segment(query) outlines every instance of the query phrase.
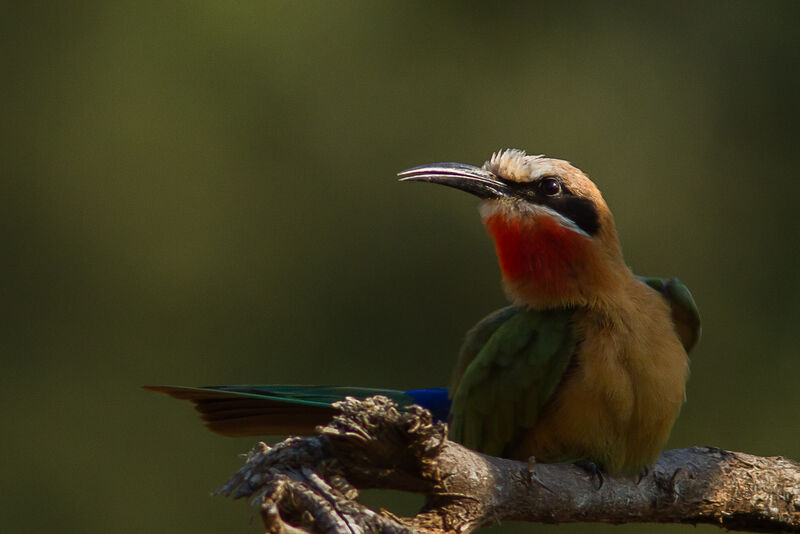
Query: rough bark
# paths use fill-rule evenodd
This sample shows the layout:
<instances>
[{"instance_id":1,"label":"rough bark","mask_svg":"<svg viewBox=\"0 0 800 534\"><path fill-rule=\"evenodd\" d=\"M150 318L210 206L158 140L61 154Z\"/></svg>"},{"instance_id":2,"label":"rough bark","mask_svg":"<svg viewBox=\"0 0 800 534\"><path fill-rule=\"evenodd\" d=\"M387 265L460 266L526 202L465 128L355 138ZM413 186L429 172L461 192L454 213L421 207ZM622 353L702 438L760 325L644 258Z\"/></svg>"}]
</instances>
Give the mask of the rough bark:
<instances>
[{"instance_id":1,"label":"rough bark","mask_svg":"<svg viewBox=\"0 0 800 534\"><path fill-rule=\"evenodd\" d=\"M575 466L559 464L529 464L481 455L446 439L446 425L432 421L428 411L413 405L402 411L386 397L375 397L362 401L349 398L336 406L342 412L312 438L289 438L272 448L262 443L249 453L245 464L217 493L239 498L248 496L259 509L267 532L292 534L301 532L352 533L364 532L413 533L467 532L480 526L506 520L553 523L580 522L624 523L629 522L710 523L733 530L800 532L800 463L779 457L765 458L703 446L664 452L650 473L638 480L606 477L602 480ZM398 489L426 494L426 504L416 516L402 519L385 511L375 512L357 502L358 488Z\"/></svg>"}]
</instances>

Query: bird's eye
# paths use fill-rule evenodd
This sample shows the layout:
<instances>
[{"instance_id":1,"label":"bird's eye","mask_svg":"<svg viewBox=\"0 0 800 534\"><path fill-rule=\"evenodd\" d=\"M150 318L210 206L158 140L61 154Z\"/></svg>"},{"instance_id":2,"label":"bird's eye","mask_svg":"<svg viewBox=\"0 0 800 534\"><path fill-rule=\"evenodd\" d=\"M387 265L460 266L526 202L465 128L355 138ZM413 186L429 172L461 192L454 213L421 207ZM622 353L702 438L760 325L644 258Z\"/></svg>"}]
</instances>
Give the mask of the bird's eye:
<instances>
[{"instance_id":1,"label":"bird's eye","mask_svg":"<svg viewBox=\"0 0 800 534\"><path fill-rule=\"evenodd\" d=\"M551 178L546 178L541 180L539 184L539 188L542 193L548 196L553 196L559 194L561 191L561 186L557 179Z\"/></svg>"}]
</instances>

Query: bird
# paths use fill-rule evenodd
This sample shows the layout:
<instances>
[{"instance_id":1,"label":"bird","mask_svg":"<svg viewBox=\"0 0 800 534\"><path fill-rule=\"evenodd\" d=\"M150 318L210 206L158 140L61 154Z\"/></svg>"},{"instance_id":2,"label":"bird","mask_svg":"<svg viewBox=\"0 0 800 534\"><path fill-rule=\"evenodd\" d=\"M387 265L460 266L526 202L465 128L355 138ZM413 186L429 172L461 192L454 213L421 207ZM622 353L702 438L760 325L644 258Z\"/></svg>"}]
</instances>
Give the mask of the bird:
<instances>
[{"instance_id":1,"label":"bird","mask_svg":"<svg viewBox=\"0 0 800 534\"><path fill-rule=\"evenodd\" d=\"M400 181L438 184L470 193L480 199L479 215L493 241L509 305L488 315L466 333L449 388L398 390L325 386L254 385L201 387L145 386L149 389L193 402L211 431L233 436L265 434L308 434L335 414L331 404L349 395L361 399L377 394L385 395L402 405L417 404L429 408L435 418L448 422L448 438L485 454L524 461L574 463L613 476L639 476L656 462L685 400L689 368L688 352L697 344L701 332L699 311L690 292L678 279L636 276L624 261L614 218L599 189L581 170L564 160L526 153L516 148L496 151L481 167L451 162L421 165L398 173Z\"/></svg>"}]
</instances>

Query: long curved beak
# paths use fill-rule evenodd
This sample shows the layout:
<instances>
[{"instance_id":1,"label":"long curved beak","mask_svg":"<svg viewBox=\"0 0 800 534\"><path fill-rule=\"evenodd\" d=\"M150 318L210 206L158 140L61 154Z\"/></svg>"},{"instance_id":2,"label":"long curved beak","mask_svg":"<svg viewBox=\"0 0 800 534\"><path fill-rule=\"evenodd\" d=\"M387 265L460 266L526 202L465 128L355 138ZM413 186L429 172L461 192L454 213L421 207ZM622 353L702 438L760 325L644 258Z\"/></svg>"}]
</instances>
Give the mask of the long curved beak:
<instances>
[{"instance_id":1,"label":"long curved beak","mask_svg":"<svg viewBox=\"0 0 800 534\"><path fill-rule=\"evenodd\" d=\"M511 192L507 184L497 179L495 175L481 168L466 164L450 162L423 165L398 172L400 181L419 181L439 184L459 189L477 196L483 199L493 199L510 196Z\"/></svg>"}]
</instances>

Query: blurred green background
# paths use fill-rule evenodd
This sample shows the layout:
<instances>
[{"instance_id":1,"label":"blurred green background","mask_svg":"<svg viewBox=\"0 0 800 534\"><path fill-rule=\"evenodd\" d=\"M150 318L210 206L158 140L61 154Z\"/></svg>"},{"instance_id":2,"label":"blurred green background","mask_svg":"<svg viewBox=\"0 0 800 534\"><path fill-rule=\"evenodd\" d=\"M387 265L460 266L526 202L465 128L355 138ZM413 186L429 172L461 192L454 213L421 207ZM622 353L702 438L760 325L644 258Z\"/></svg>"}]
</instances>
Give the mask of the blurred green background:
<instances>
[{"instance_id":1,"label":"blurred green background","mask_svg":"<svg viewBox=\"0 0 800 534\"><path fill-rule=\"evenodd\" d=\"M614 211L628 262L640 274L679 276L693 291L704 316L704 339L694 354L687 403L671 437L670 447L708 444L757 454L799 457L800 225L797 218L800 104L800 2L558 2L500 5L492 3L252 2L67 2L2 6L2 124L3 362L0 392L2 433L0 516L7 532L259 532L259 523L245 504L208 496L234 471L255 439L227 439L205 432L190 406L139 390L141 384L330 383L404 388L445 384L463 332L485 314L505 304L493 251L470 197L444 188L396 183L395 172L413 165L448 160L480 164L497 148L517 147L571 160L596 180ZM504 532L686 531L692 527L502 525Z\"/></svg>"}]
</instances>

